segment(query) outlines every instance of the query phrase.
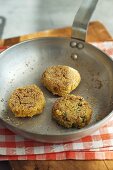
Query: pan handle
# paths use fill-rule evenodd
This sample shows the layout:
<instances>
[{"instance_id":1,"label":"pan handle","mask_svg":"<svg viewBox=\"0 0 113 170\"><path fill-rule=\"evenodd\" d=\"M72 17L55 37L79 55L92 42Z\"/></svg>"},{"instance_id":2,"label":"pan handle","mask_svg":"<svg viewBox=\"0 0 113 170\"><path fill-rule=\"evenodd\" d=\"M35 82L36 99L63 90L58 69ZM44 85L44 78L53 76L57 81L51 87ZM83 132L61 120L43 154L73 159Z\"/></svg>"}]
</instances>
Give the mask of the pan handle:
<instances>
[{"instance_id":1,"label":"pan handle","mask_svg":"<svg viewBox=\"0 0 113 170\"><path fill-rule=\"evenodd\" d=\"M98 1L99 0L83 0L81 5L74 19L74 21L72 27L72 36L70 37L78 39L85 41L87 31L87 27L90 19L92 15Z\"/></svg>"}]
</instances>

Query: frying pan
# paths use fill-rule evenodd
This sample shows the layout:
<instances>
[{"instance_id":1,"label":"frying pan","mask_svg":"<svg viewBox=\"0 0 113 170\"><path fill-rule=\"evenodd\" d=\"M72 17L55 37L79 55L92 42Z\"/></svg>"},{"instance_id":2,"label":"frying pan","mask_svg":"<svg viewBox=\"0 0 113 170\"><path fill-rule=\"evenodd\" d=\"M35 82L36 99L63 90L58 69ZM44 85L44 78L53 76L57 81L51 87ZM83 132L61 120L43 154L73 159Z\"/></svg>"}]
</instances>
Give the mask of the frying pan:
<instances>
[{"instance_id":1,"label":"frying pan","mask_svg":"<svg viewBox=\"0 0 113 170\"><path fill-rule=\"evenodd\" d=\"M106 123L111 118L113 114L112 109L113 111L113 62L111 58L101 51L95 47L90 44L86 43L85 40L88 22L93 12L95 7L98 0L84 0L82 4L75 17L74 22L72 28L72 37L68 38L44 38L29 40L18 44L11 47L0 54L0 118L2 122L7 127L13 131L23 136L37 141L53 143L66 142L72 141L74 140L90 134ZM42 84L40 80L42 74L47 67L54 65L60 65L67 65L76 69L80 72L82 80L80 84L77 89L72 92L73 94L82 96L89 102L92 107L93 111L93 115L91 121L89 125L81 129L72 128L66 129L60 126L54 121L52 119L51 112L53 103L55 102L58 97L51 94ZM41 88L44 93L46 100L46 107L41 115L30 118L15 118L13 114L8 107L8 103L9 97L15 88L29 84L33 84L33 83L37 84Z\"/></svg>"}]
</instances>

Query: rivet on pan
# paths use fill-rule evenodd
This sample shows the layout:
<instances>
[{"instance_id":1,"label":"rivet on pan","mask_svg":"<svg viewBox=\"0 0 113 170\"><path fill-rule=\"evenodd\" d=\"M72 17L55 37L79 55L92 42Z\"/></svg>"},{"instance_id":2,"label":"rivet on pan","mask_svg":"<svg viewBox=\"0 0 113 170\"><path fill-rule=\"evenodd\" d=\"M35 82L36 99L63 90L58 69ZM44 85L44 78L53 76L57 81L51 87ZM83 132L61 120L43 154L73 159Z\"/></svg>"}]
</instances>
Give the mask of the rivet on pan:
<instances>
[{"instance_id":1,"label":"rivet on pan","mask_svg":"<svg viewBox=\"0 0 113 170\"><path fill-rule=\"evenodd\" d=\"M74 48L76 47L77 43L75 41L71 41L70 44L71 47Z\"/></svg>"},{"instance_id":2,"label":"rivet on pan","mask_svg":"<svg viewBox=\"0 0 113 170\"><path fill-rule=\"evenodd\" d=\"M81 43L77 43L76 46L79 50L80 49L84 48L84 45Z\"/></svg>"},{"instance_id":3,"label":"rivet on pan","mask_svg":"<svg viewBox=\"0 0 113 170\"><path fill-rule=\"evenodd\" d=\"M73 53L71 56L72 59L75 60L76 60L78 56L76 56L78 55Z\"/></svg>"}]
</instances>

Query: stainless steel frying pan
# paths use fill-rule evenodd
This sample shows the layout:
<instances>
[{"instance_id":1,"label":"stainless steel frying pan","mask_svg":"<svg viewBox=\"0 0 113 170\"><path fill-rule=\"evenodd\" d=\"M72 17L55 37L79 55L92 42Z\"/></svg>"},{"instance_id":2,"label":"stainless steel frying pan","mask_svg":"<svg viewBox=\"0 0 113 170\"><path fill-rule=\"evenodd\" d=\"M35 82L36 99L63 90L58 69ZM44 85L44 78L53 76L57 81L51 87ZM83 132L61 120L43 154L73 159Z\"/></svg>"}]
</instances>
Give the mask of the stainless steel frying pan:
<instances>
[{"instance_id":1,"label":"stainless steel frying pan","mask_svg":"<svg viewBox=\"0 0 113 170\"><path fill-rule=\"evenodd\" d=\"M24 136L38 141L47 142L52 142L56 143L61 142L66 142L74 140L90 134L106 123L111 118L113 114L112 109L113 111L113 62L111 58L101 51L93 46L85 42L87 26L89 20L98 0L84 0L75 18L72 28L72 38L45 38L35 39L27 41L17 44L1 53L0 58L0 118L3 123L9 128L13 131L20 134ZM67 65L72 67L76 69L80 72L82 80L78 88L72 92L74 94L83 96L91 105L93 109L93 116L90 124L84 128L79 130L75 128L67 129L60 126L54 121L52 120L51 113L52 106L55 101L58 97L51 94L42 84L40 80L42 74L47 67L58 64L63 65ZM44 111L41 115L30 118L15 118L11 112L8 107L8 100L10 95L15 88L29 84L33 83L37 84L41 88L45 95L46 99L46 106Z\"/></svg>"}]
</instances>

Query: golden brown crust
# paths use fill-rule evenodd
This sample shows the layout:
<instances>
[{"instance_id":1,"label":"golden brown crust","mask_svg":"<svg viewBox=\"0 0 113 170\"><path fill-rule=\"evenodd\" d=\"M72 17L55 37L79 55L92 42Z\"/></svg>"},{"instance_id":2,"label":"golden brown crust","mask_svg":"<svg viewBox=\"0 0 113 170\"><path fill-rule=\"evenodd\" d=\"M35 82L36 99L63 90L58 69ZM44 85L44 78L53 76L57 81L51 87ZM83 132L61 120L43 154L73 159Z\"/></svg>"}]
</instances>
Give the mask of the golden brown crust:
<instances>
[{"instance_id":1,"label":"golden brown crust","mask_svg":"<svg viewBox=\"0 0 113 170\"><path fill-rule=\"evenodd\" d=\"M52 110L53 117L57 122L59 124L67 128L75 127L77 128L81 128L87 125L89 122L91 118L92 112L92 110L89 104L85 101L83 97L72 95L66 95L66 96L59 98L54 104Z\"/></svg>"},{"instance_id":2,"label":"golden brown crust","mask_svg":"<svg viewBox=\"0 0 113 170\"><path fill-rule=\"evenodd\" d=\"M46 69L42 76L42 82L46 88L54 94L56 95L63 96L67 95L68 94L78 86L81 80L81 79L80 75L78 71L68 66L59 65L57 66L52 66Z\"/></svg>"},{"instance_id":3,"label":"golden brown crust","mask_svg":"<svg viewBox=\"0 0 113 170\"><path fill-rule=\"evenodd\" d=\"M42 112L45 105L45 99L43 93L40 89L40 88L33 84L34 85L28 85L24 87L18 88L13 92L9 100L9 106L12 111L15 115L17 117L32 117L33 115L40 114Z\"/></svg>"}]
</instances>

